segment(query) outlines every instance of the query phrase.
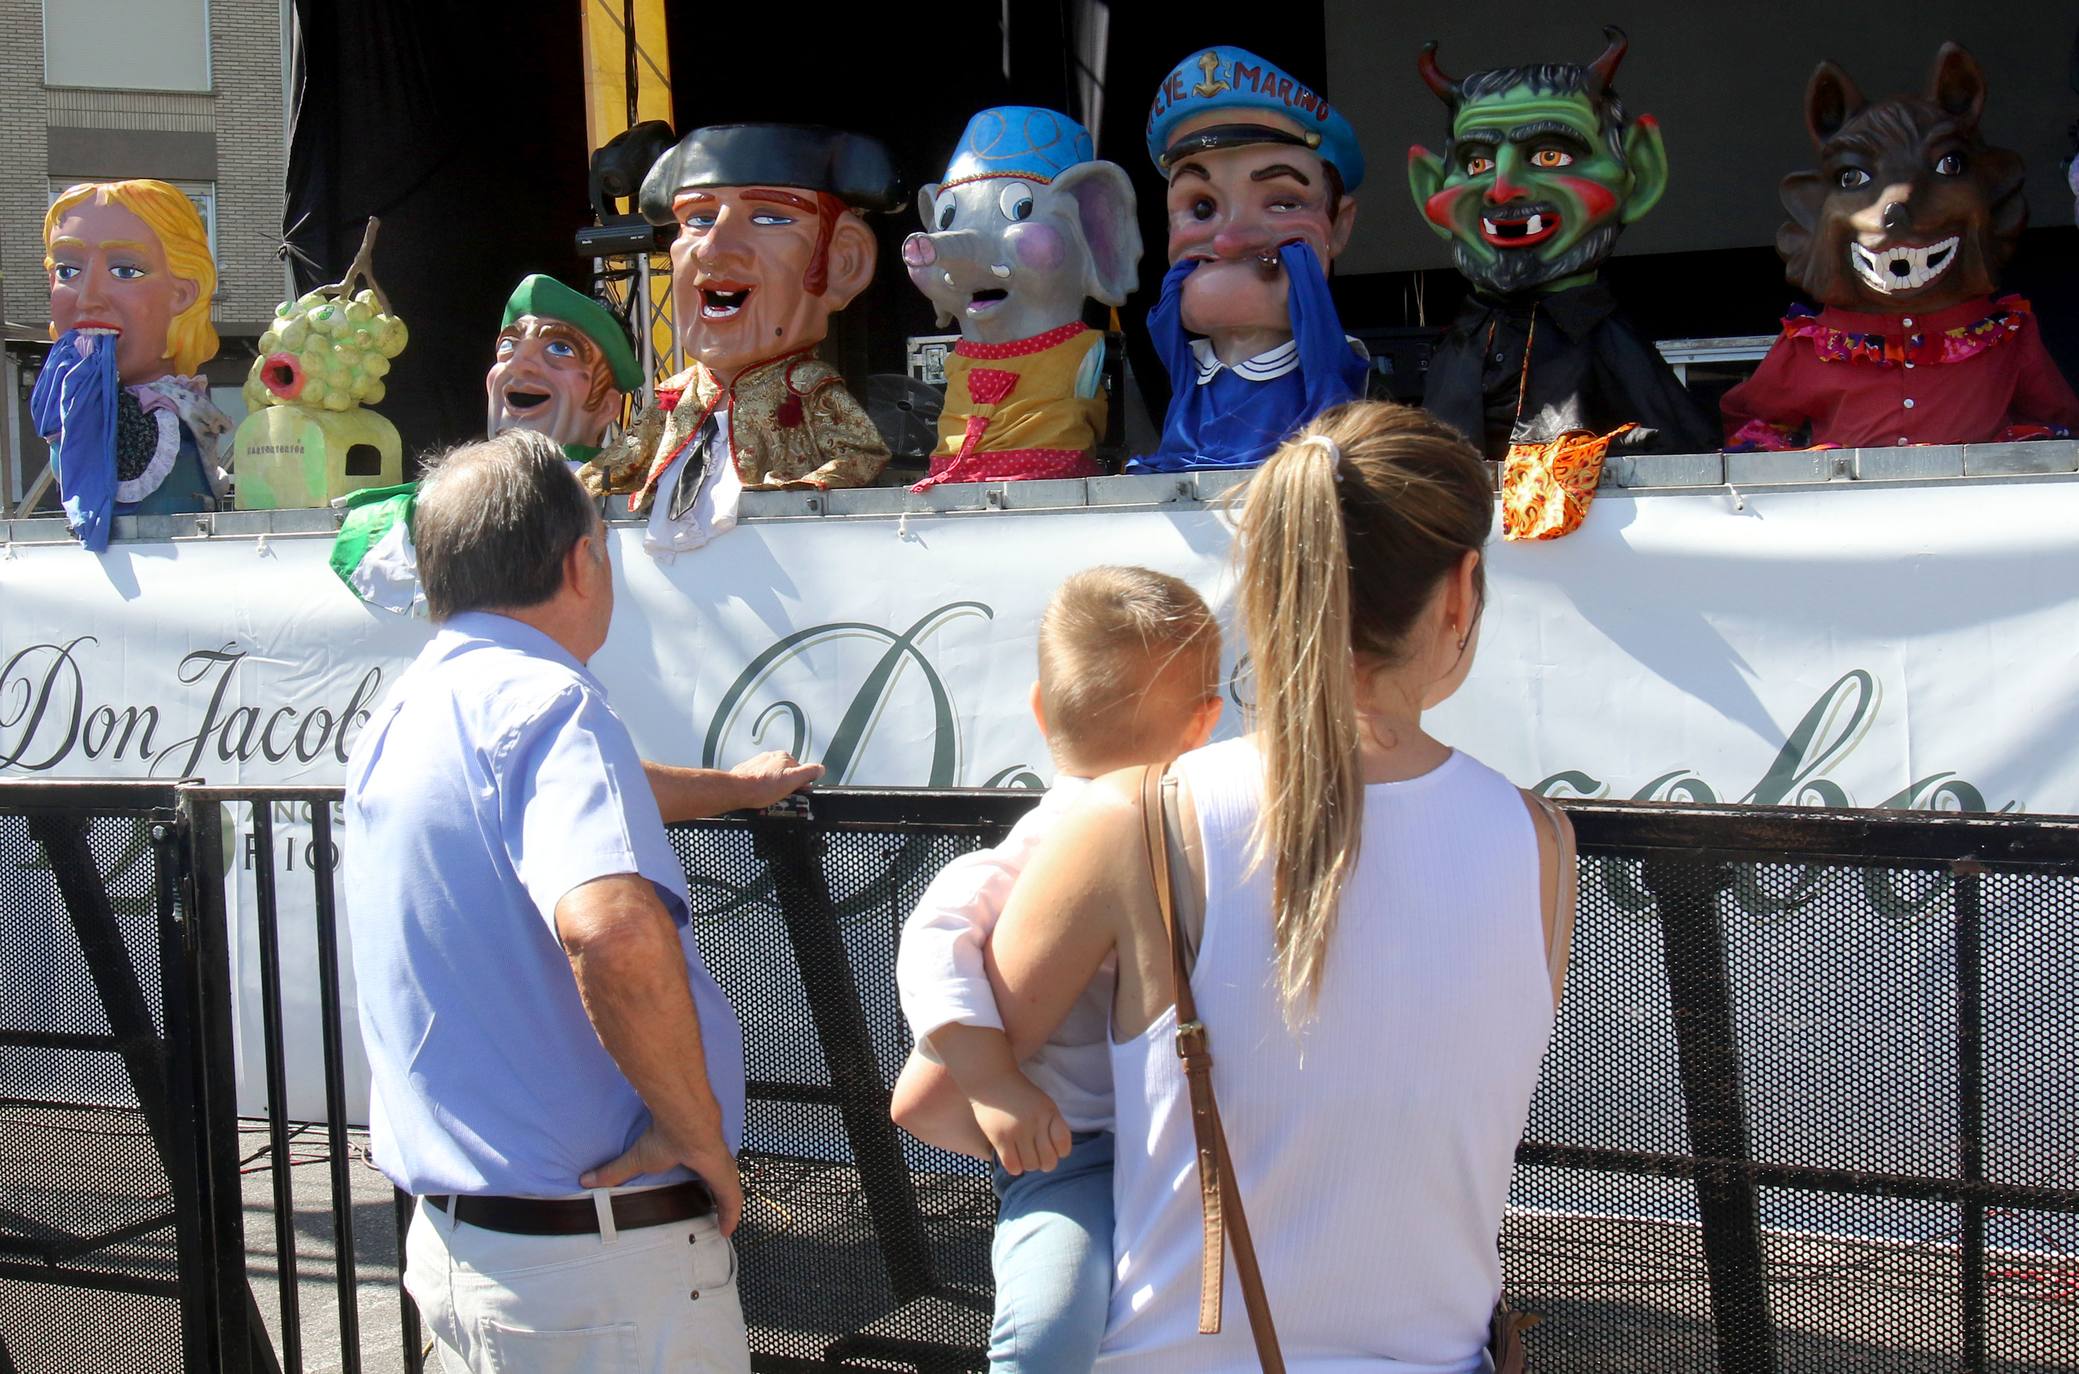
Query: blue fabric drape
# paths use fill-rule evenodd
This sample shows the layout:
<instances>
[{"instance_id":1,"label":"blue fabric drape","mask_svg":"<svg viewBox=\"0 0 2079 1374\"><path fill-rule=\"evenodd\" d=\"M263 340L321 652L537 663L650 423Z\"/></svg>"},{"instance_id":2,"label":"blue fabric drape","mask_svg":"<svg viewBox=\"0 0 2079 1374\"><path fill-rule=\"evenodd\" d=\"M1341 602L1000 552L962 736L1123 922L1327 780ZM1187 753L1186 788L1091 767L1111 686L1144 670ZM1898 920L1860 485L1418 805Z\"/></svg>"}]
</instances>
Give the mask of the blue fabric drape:
<instances>
[{"instance_id":1,"label":"blue fabric drape","mask_svg":"<svg viewBox=\"0 0 2079 1374\"><path fill-rule=\"evenodd\" d=\"M1175 263L1165 277L1160 299L1148 318L1149 333L1171 377L1172 397L1156 452L1134 458L1125 466L1128 473L1250 467L1264 462L1286 437L1327 407L1364 396L1369 364L1345 339L1321 261L1306 243L1295 241L1278 248L1289 282L1288 309L1299 366L1281 376L1257 381L1227 367L1201 383L1190 337L1181 320L1181 293L1185 279L1202 264L1189 258Z\"/></svg>"},{"instance_id":2,"label":"blue fabric drape","mask_svg":"<svg viewBox=\"0 0 2079 1374\"><path fill-rule=\"evenodd\" d=\"M53 347L30 398L31 416L39 434L51 443L51 457L69 527L90 551L104 552L109 542L117 482L116 449L118 379L114 336L84 336L68 330Z\"/></svg>"}]
</instances>

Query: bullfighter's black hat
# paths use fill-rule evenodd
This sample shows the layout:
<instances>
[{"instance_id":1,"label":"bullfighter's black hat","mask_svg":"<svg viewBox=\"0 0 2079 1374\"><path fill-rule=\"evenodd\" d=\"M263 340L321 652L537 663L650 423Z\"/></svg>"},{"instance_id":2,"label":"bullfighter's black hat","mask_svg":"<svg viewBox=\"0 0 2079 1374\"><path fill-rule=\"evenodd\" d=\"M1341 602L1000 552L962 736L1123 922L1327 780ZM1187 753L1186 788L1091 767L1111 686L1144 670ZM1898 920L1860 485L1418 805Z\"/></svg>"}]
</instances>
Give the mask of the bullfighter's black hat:
<instances>
[{"instance_id":1,"label":"bullfighter's black hat","mask_svg":"<svg viewBox=\"0 0 2079 1374\"><path fill-rule=\"evenodd\" d=\"M651 224L675 224L672 203L677 193L690 188L757 185L777 186L832 193L857 210L895 211L906 205L906 194L887 147L869 136L826 127L770 123L741 123L708 126L691 132L658 159L642 182L639 209Z\"/></svg>"}]
</instances>

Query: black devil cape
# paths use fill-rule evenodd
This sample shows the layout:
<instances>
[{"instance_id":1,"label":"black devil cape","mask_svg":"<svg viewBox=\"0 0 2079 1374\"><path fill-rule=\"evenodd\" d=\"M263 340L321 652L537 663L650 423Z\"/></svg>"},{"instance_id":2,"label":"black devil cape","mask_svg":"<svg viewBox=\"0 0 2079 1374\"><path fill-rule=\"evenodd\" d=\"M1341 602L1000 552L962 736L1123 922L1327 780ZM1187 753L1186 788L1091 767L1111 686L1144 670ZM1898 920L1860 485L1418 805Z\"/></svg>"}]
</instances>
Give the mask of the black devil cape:
<instances>
[{"instance_id":1,"label":"black devil cape","mask_svg":"<svg viewBox=\"0 0 2079 1374\"><path fill-rule=\"evenodd\" d=\"M1428 369L1423 407L1468 436L1491 457L1502 457L1511 442L1546 442L1578 429L1604 435L1629 422L1639 426L1613 445L1627 452L1711 452L1720 446L1716 427L1677 379L1655 347L1626 321L1609 289L1600 280L1549 294L1498 298L1472 293L1439 344Z\"/></svg>"}]
</instances>

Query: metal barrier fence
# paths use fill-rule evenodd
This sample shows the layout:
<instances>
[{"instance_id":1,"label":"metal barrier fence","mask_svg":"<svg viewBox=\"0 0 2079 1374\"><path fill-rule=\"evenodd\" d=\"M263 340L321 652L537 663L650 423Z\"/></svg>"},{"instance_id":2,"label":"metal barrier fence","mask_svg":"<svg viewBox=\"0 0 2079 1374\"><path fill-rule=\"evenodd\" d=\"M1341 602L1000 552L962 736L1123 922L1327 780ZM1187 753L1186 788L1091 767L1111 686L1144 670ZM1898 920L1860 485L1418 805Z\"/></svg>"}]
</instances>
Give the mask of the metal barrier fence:
<instances>
[{"instance_id":1,"label":"metal barrier fence","mask_svg":"<svg viewBox=\"0 0 2079 1374\"><path fill-rule=\"evenodd\" d=\"M1599 1371L1959 1370L2027 1374L2079 1367L2079 821L1570 803L1581 845L1581 906L1567 995L1534 1102L1500 1241L1510 1301L1546 1317L1529 1338L1539 1374ZM277 806L310 806L304 855L324 1007L339 1007L333 789L96 788L0 784L0 1044L9 1076L0 1119L0 1368L59 1369L84 1330L107 1331L109 1310L83 1311L82 1292L124 1291L160 1305L119 1309L136 1357L95 1346L91 1368L301 1369L304 1357L289 1169L272 1170L281 1303L274 1340L245 1288L224 970L229 807L250 807L250 851L272 856ZM741 1287L758 1369L982 1369L993 1205L981 1165L917 1145L887 1121L888 1088L909 1046L892 990L898 928L927 880L952 855L996 840L1032 800L1015 794L831 791L794 813L696 823L673 831L693 886L702 951L744 1021L750 1086ZM278 878L266 861L252 866L271 1159L288 1159ZM323 1074L335 1284L352 1295L357 1271L341 1024L327 1014ZM102 1014L59 1018L14 991L31 968L68 1007L89 987ZM415 1369L422 1339L406 1301L400 1331L372 1338L390 1367ZM32 1170L58 1126L82 1140L76 1169ZM363 1367L356 1303L338 1304L342 1368ZM136 1172L140 1138L152 1140L168 1181ZM122 1057L127 1095L87 1055ZM37 1072L68 1090L25 1096L18 1086ZM95 1226L62 1219L129 1200Z\"/></svg>"},{"instance_id":2,"label":"metal barrier fence","mask_svg":"<svg viewBox=\"0 0 2079 1374\"><path fill-rule=\"evenodd\" d=\"M0 1370L209 1370L245 1366L249 1308L237 1200L234 1109L225 1075L230 1028L223 925L199 919L174 787L45 783L0 789Z\"/></svg>"}]
</instances>

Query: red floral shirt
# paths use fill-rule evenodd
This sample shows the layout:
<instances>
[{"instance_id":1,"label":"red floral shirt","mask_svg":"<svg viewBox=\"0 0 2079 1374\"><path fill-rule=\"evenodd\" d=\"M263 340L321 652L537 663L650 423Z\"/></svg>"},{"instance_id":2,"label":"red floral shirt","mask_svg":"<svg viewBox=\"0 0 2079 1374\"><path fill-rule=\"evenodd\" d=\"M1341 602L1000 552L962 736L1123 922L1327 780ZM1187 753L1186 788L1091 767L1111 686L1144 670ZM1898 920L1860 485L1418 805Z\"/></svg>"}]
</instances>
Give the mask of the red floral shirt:
<instances>
[{"instance_id":1,"label":"red floral shirt","mask_svg":"<svg viewBox=\"0 0 2079 1374\"><path fill-rule=\"evenodd\" d=\"M1721 403L1728 441L1737 447L1854 447L1988 442L2065 430L2079 432L2079 399L2048 354L2027 303L2017 296L1973 299L1925 316L1861 313L1829 307L1817 314L1793 314L1755 375L1726 393Z\"/></svg>"}]
</instances>

